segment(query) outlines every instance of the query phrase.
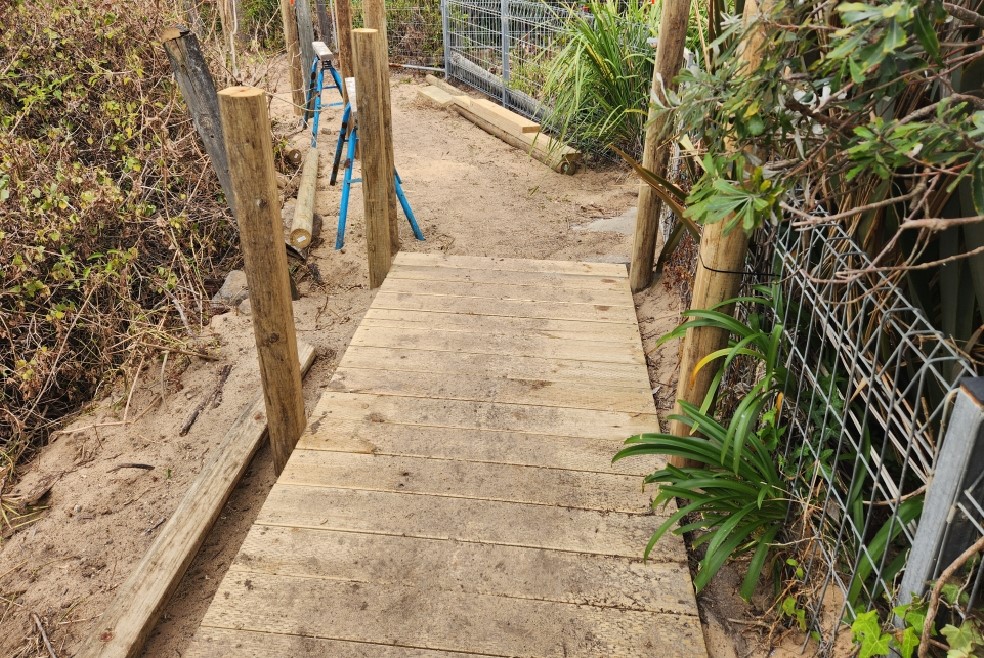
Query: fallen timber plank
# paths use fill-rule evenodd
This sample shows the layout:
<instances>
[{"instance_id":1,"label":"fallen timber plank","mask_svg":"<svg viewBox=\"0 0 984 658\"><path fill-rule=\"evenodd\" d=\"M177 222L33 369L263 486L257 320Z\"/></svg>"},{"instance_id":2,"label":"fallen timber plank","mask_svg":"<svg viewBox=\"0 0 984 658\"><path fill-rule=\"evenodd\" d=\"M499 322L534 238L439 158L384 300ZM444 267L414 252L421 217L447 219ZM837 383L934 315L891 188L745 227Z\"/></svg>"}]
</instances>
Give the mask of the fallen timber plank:
<instances>
[{"instance_id":1,"label":"fallen timber plank","mask_svg":"<svg viewBox=\"0 0 984 658\"><path fill-rule=\"evenodd\" d=\"M430 85L443 91L453 97L460 96L467 96L466 92L431 74L427 74L425 77L426 82Z\"/></svg>"},{"instance_id":2,"label":"fallen timber plank","mask_svg":"<svg viewBox=\"0 0 984 658\"><path fill-rule=\"evenodd\" d=\"M184 574L266 434L267 425L262 393L249 405L228 430L221 444L217 447L143 558L117 592L116 597L100 618L78 654L78 658L112 658L137 656L166 603ZM311 346L299 342L298 353L302 377L316 358Z\"/></svg>"},{"instance_id":3,"label":"fallen timber plank","mask_svg":"<svg viewBox=\"0 0 984 658\"><path fill-rule=\"evenodd\" d=\"M471 99L469 106L470 110L487 121L512 134L519 136L523 134L535 134L540 132L541 128L540 124L486 99Z\"/></svg>"},{"instance_id":4,"label":"fallen timber plank","mask_svg":"<svg viewBox=\"0 0 984 658\"><path fill-rule=\"evenodd\" d=\"M446 108L454 103L454 97L439 87L429 86L418 88L418 96L427 102L442 108Z\"/></svg>"}]
</instances>

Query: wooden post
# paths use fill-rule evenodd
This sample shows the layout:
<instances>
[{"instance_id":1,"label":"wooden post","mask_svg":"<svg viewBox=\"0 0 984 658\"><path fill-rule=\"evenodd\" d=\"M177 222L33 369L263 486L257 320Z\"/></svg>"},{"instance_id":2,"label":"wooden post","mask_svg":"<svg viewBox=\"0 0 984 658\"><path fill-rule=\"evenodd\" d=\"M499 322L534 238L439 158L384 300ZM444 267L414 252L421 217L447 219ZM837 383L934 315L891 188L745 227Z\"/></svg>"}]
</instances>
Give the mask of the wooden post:
<instances>
[{"instance_id":1,"label":"wooden post","mask_svg":"<svg viewBox=\"0 0 984 658\"><path fill-rule=\"evenodd\" d=\"M327 44L332 43L337 51L337 45L332 38L332 33L331 20L328 14L325 0L316 0L316 12L318 20L319 34L319 40Z\"/></svg>"},{"instance_id":2,"label":"wooden post","mask_svg":"<svg viewBox=\"0 0 984 658\"><path fill-rule=\"evenodd\" d=\"M303 114L305 101L305 79L299 46L298 28L292 0L280 0L281 12L284 27L287 61L294 114L299 116Z\"/></svg>"},{"instance_id":3,"label":"wooden post","mask_svg":"<svg viewBox=\"0 0 984 658\"><path fill-rule=\"evenodd\" d=\"M691 4L690 0L663 0L652 87L653 94L665 104L665 88L673 88L672 82L682 66ZM662 203L647 183L641 181L630 271L630 285L633 293L644 289L651 284L659 231L658 227ZM669 148L661 148L660 139L667 125L668 117L666 113L658 114L656 103L651 103L644 145L642 166L660 176L665 176L669 159Z\"/></svg>"},{"instance_id":4,"label":"wooden post","mask_svg":"<svg viewBox=\"0 0 984 658\"><path fill-rule=\"evenodd\" d=\"M352 29L352 39L358 113L358 129L361 152L362 182L368 253L370 289L381 285L392 264L389 202L391 190L395 185L391 143L387 148L386 116L390 114L387 93L389 74L386 62L380 58L380 34L376 29Z\"/></svg>"},{"instance_id":5,"label":"wooden post","mask_svg":"<svg viewBox=\"0 0 984 658\"><path fill-rule=\"evenodd\" d=\"M730 222L726 219L703 227L690 309L708 309L724 301L735 297L739 293L749 237L740 226L725 235L724 226ZM682 344L677 397L699 407L709 391L717 363L710 364L692 377L695 366L708 354L727 347L729 336L727 331L709 327L699 327L689 329ZM740 55L744 70L754 70L761 62L761 44L764 37L760 31L746 33L744 47ZM757 0L745 0L744 19L747 25L761 14ZM680 436L687 436L691 429L677 420L670 424L670 433ZM698 463L671 455L669 462L677 467L696 467ZM678 402L673 412L679 415L682 411ZM731 309L718 309L730 314Z\"/></svg>"},{"instance_id":6,"label":"wooden post","mask_svg":"<svg viewBox=\"0 0 984 658\"><path fill-rule=\"evenodd\" d=\"M253 313L253 321L275 470L281 473L306 423L300 377L287 266L265 92L259 88L233 87L219 92L219 104L227 151L230 157L235 215L238 220Z\"/></svg>"},{"instance_id":7,"label":"wooden post","mask_svg":"<svg viewBox=\"0 0 984 658\"><path fill-rule=\"evenodd\" d=\"M378 30L380 36L379 40L380 56L387 74L383 91L385 108L391 108L391 100L388 71L388 55L387 22L384 0L363 0L363 22L366 28ZM389 201L389 208L391 251L394 256L400 249L400 243L395 184L391 189L391 195ZM384 118L386 135L384 142L384 147L389 149L388 157L394 162L394 176L395 174L395 156L393 152L392 129L392 119L391 112L387 111Z\"/></svg>"},{"instance_id":8,"label":"wooden post","mask_svg":"<svg viewBox=\"0 0 984 658\"><path fill-rule=\"evenodd\" d=\"M337 21L335 26L338 42L338 66L342 79L353 76L352 61L353 57L352 34L352 20L350 0L336 0L334 4ZM343 90L343 95L348 93Z\"/></svg>"},{"instance_id":9,"label":"wooden post","mask_svg":"<svg viewBox=\"0 0 984 658\"><path fill-rule=\"evenodd\" d=\"M227 204L232 205L232 189L229 176L229 166L225 148L214 81L202 54L197 36L186 28L176 27L165 30L160 38L170 61L178 87L189 109L193 123L203 142L226 198Z\"/></svg>"},{"instance_id":10,"label":"wooden post","mask_svg":"<svg viewBox=\"0 0 984 658\"><path fill-rule=\"evenodd\" d=\"M315 56L313 45L314 40L314 34L310 4L310 0L295 0L296 17L301 57L301 69L304 74L304 79L307 80L312 62Z\"/></svg>"}]
</instances>

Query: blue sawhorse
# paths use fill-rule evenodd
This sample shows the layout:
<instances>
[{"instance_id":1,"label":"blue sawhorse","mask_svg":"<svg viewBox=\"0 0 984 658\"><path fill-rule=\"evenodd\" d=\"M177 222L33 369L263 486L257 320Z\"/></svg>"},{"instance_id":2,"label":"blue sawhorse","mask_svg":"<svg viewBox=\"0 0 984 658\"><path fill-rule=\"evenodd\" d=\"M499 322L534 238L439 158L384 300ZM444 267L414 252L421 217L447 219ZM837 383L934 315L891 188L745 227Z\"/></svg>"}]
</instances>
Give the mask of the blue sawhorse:
<instances>
[{"instance_id":1,"label":"blue sawhorse","mask_svg":"<svg viewBox=\"0 0 984 658\"><path fill-rule=\"evenodd\" d=\"M302 125L306 128L309 120L312 121L312 133L311 148L317 148L317 144L319 129L319 122L322 106L322 92L324 87L325 73L328 72L331 78L332 84L329 89L336 88L342 96L340 77L331 60L332 54L329 48L322 42L313 42L315 56L311 64L309 84ZM342 102L329 103L329 107L342 106Z\"/></svg>"},{"instance_id":2,"label":"blue sawhorse","mask_svg":"<svg viewBox=\"0 0 984 658\"><path fill-rule=\"evenodd\" d=\"M351 184L362 181L353 177L354 162L358 141L358 129L354 124L350 135L346 136L351 118L351 105L347 104L343 113L342 122L337 143L334 163L330 180L331 186L336 184L342 149L347 140L347 150L344 170L340 208L335 249L341 249L344 244L344 234L346 226L348 206ZM416 239L421 241L425 240L402 188L402 182L398 173L394 168L395 189L398 200Z\"/></svg>"}]
</instances>

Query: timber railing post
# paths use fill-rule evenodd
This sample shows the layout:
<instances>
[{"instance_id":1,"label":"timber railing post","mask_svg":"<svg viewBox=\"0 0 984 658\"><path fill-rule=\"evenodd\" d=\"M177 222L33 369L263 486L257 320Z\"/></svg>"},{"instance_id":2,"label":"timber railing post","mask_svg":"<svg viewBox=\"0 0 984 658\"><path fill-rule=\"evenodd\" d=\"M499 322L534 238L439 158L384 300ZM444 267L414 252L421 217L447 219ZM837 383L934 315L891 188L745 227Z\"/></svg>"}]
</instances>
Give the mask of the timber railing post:
<instances>
[{"instance_id":1,"label":"timber railing post","mask_svg":"<svg viewBox=\"0 0 984 658\"><path fill-rule=\"evenodd\" d=\"M743 270L749 239L741 225L726 233L724 228L730 221L726 219L703 227L690 309L709 309L738 295L743 277ZM727 331L711 327L697 327L688 329L683 341L676 399L686 401L699 407L710 389L714 374L714 367L704 367L692 377L695 366L706 356L728 346L729 335ZM764 37L761 30L746 33L744 47L740 55L743 65L742 70L755 71L762 59L761 44ZM757 0L746 0L743 14L746 24L758 18L761 11ZM671 421L670 433L679 436L688 436L692 430L680 421ZM697 462L672 455L668 461L676 467L696 467ZM682 411L678 401L673 412L680 415ZM717 309L729 314L734 311L727 309ZM763 5L768 7L771 0L766 0Z\"/></svg>"},{"instance_id":2,"label":"timber railing post","mask_svg":"<svg viewBox=\"0 0 984 658\"><path fill-rule=\"evenodd\" d=\"M665 89L673 89L673 81L682 66L690 11L690 0L664 0L657 42L652 89L653 95L665 104ZM659 217L662 205L659 198L648 184L641 182L638 198L637 216L630 269L630 285L633 293L644 289L651 284L658 236ZM660 142L668 122L667 113L658 114L657 105L651 101L645 137L642 166L665 178L669 156L669 148Z\"/></svg>"},{"instance_id":3,"label":"timber railing post","mask_svg":"<svg viewBox=\"0 0 984 658\"><path fill-rule=\"evenodd\" d=\"M389 75L385 60L381 58L380 34L376 29L352 29L355 81L356 85L358 133L361 151L362 183L368 254L370 289L381 285L392 264L390 228L390 201L391 189L395 186L391 139L386 130L386 118L390 113L387 93Z\"/></svg>"},{"instance_id":4,"label":"timber railing post","mask_svg":"<svg viewBox=\"0 0 984 658\"><path fill-rule=\"evenodd\" d=\"M306 424L287 266L265 92L259 88L231 87L219 93L219 104L227 152L230 157L234 213L238 222L252 309L253 323L267 418L269 437L276 473L281 473Z\"/></svg>"},{"instance_id":5,"label":"timber railing post","mask_svg":"<svg viewBox=\"0 0 984 658\"><path fill-rule=\"evenodd\" d=\"M304 113L306 78L301 60L301 54L296 16L292 0L280 0L281 14L284 27L287 60L291 90L292 103L294 107L294 113L299 116Z\"/></svg>"},{"instance_id":6,"label":"timber railing post","mask_svg":"<svg viewBox=\"0 0 984 658\"><path fill-rule=\"evenodd\" d=\"M309 71L315 56L313 45L315 38L310 5L308 0L296 0L294 5L301 57L300 67L306 82L309 76ZM306 92L309 86L305 84Z\"/></svg>"},{"instance_id":7,"label":"timber railing post","mask_svg":"<svg viewBox=\"0 0 984 658\"><path fill-rule=\"evenodd\" d=\"M227 204L232 205L232 190L229 177L229 166L225 148L214 81L202 54L197 36L185 27L174 27L164 31L161 37L162 43L170 61L178 87L189 109L193 123L203 142L226 198Z\"/></svg>"},{"instance_id":8,"label":"timber railing post","mask_svg":"<svg viewBox=\"0 0 984 658\"><path fill-rule=\"evenodd\" d=\"M382 146L388 150L387 156L394 164L394 176L395 174L395 155L393 151L391 101L389 78L387 27L387 20L384 0L363 0L363 22L365 27L379 31L379 56L385 76L382 92L384 96L383 105L387 110L384 116L385 131L386 135ZM394 256L400 249L400 242L397 209L397 199L395 185L391 185L389 191L388 211L390 224L389 228L391 245L391 252Z\"/></svg>"},{"instance_id":9,"label":"timber railing post","mask_svg":"<svg viewBox=\"0 0 984 658\"><path fill-rule=\"evenodd\" d=\"M352 20L350 0L336 0L334 4L337 21L335 28L338 41L338 59L339 69L342 79L353 76L353 70L352 61L353 57L352 46ZM347 102L347 92L343 83L343 94Z\"/></svg>"}]
</instances>

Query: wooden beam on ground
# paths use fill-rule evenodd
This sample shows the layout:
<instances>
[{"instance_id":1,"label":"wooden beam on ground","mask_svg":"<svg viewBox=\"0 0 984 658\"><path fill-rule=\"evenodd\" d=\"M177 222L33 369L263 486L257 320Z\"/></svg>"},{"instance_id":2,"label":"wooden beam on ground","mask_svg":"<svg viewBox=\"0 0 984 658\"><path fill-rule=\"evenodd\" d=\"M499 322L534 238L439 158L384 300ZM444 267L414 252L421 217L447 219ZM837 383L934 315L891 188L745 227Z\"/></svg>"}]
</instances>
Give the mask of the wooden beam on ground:
<instances>
[{"instance_id":1,"label":"wooden beam on ground","mask_svg":"<svg viewBox=\"0 0 984 658\"><path fill-rule=\"evenodd\" d=\"M121 658L139 655L145 641L155 625L161 612L198 551L232 491L236 486L259 447L267 429L263 397L258 395L227 431L222 442L215 450L141 561L118 590L113 601L102 615L78 654L79 658ZM312 346L302 344L299 349L300 371L306 373L316 357Z\"/></svg>"},{"instance_id":2,"label":"wooden beam on ground","mask_svg":"<svg viewBox=\"0 0 984 658\"><path fill-rule=\"evenodd\" d=\"M290 243L302 251L309 248L313 239L313 216L319 164L319 154L318 149L312 147L307 154L302 169L302 175L297 198L290 236Z\"/></svg>"},{"instance_id":3,"label":"wooden beam on ground","mask_svg":"<svg viewBox=\"0 0 984 658\"><path fill-rule=\"evenodd\" d=\"M227 152L230 158L235 213L240 229L241 243L253 312L253 324L268 419L270 440L276 472L281 473L306 423L300 377L297 365L297 350L288 270L283 242L283 228L274 167L271 134L265 93L261 88L233 87L219 93L219 103Z\"/></svg>"},{"instance_id":4,"label":"wooden beam on ground","mask_svg":"<svg viewBox=\"0 0 984 658\"><path fill-rule=\"evenodd\" d=\"M659 105L666 107L666 88L672 89L674 80L682 66L690 11L690 0L665 0L662 10L652 86L652 94L660 103L650 103L648 120L644 144L642 166L661 177L665 177L669 158L669 147L661 139L670 119L667 112L659 113ZM643 181L640 183L637 215L630 271L630 285L633 292L643 290L651 284L659 234L659 217L662 207L662 202L649 185Z\"/></svg>"},{"instance_id":5,"label":"wooden beam on ground","mask_svg":"<svg viewBox=\"0 0 984 658\"><path fill-rule=\"evenodd\" d=\"M438 87L428 85L418 89L418 97L429 103L441 108L447 108L455 102L455 97Z\"/></svg>"},{"instance_id":6,"label":"wooden beam on ground","mask_svg":"<svg viewBox=\"0 0 984 658\"><path fill-rule=\"evenodd\" d=\"M566 146L551 150L548 146L550 139L544 136L534 142L531 136L521 137L504 130L471 111L468 103L457 97L451 107L462 116L472 122L481 129L542 162L558 173L570 175L576 172L580 154L573 151L565 152Z\"/></svg>"},{"instance_id":7,"label":"wooden beam on ground","mask_svg":"<svg viewBox=\"0 0 984 658\"><path fill-rule=\"evenodd\" d=\"M467 96L467 94L462 90L431 74L428 74L424 77L428 84L440 89L453 97L456 96Z\"/></svg>"},{"instance_id":8,"label":"wooden beam on ground","mask_svg":"<svg viewBox=\"0 0 984 658\"><path fill-rule=\"evenodd\" d=\"M232 190L229 177L229 166L224 143L215 84L201 50L197 36L186 28L174 28L166 29L160 38L170 61L178 86L187 105L194 125L203 142L226 198L227 204L232 205Z\"/></svg>"},{"instance_id":9,"label":"wooden beam on ground","mask_svg":"<svg viewBox=\"0 0 984 658\"><path fill-rule=\"evenodd\" d=\"M389 72L386 61L380 57L380 34L376 29L352 29L352 36L358 109L358 125L361 154L364 213L366 229L370 289L382 285L392 263L390 224L390 190L395 186L392 144L384 143L391 140L385 116L390 114L388 87Z\"/></svg>"},{"instance_id":10,"label":"wooden beam on ground","mask_svg":"<svg viewBox=\"0 0 984 658\"><path fill-rule=\"evenodd\" d=\"M741 287L749 237L739 225L727 234L724 229L734 218L727 219L703 227L690 309L710 309L727 300L736 297ZM711 362L692 377L695 366L708 355L727 347L729 338L727 331L711 327L698 327L687 330L682 346L675 414L682 413L678 400L684 400L699 407L709 391L716 368L720 367L720 361ZM763 34L758 30L745 32L745 44L740 56L745 70L755 70L761 62ZM758 0L746 0L743 17L747 26L760 14ZM691 433L691 429L679 421L670 421L670 433L685 437ZM697 467L698 463L673 455L669 460L671 464L680 467ZM734 309L718 308L721 312L732 314ZM765 0L764 7L773 0Z\"/></svg>"},{"instance_id":11,"label":"wooden beam on ground","mask_svg":"<svg viewBox=\"0 0 984 658\"><path fill-rule=\"evenodd\" d=\"M486 99L470 99L470 106L471 111L504 130L516 135L540 133L540 124Z\"/></svg>"}]
</instances>

